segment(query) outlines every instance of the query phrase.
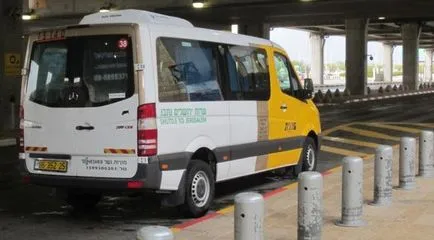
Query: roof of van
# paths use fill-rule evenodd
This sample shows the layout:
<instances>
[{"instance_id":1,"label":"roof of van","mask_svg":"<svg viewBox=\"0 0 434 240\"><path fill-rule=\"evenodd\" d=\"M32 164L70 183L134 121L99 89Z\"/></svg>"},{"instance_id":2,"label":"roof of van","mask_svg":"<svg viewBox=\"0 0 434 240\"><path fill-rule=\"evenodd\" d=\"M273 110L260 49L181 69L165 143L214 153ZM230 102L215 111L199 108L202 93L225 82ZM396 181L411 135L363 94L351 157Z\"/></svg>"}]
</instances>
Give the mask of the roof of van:
<instances>
[{"instance_id":1,"label":"roof of van","mask_svg":"<svg viewBox=\"0 0 434 240\"><path fill-rule=\"evenodd\" d=\"M220 32L219 36L220 35L226 36L232 38L229 36L243 36L244 39L247 38L261 44L271 45L277 48L283 49L282 47L275 43L269 40L254 37L240 34L234 34L230 32L220 31L208 29L201 28L197 28L190 22L184 19L180 18L156 13L142 10L127 9L123 10L114 11L103 13L100 12L87 15L83 17L79 24L81 25L88 24L100 24L123 23L133 23L147 25L152 25L156 26L161 25L165 25L166 31L172 27L179 28L191 28L195 31L207 31Z\"/></svg>"},{"instance_id":2,"label":"roof of van","mask_svg":"<svg viewBox=\"0 0 434 240\"><path fill-rule=\"evenodd\" d=\"M100 12L84 16L80 23L81 24L97 24L120 23L127 23L150 24L156 24L173 25L185 27L194 27L193 24L186 20L176 17L169 16L147 11L127 9L127 10L114 11L103 13Z\"/></svg>"}]
</instances>

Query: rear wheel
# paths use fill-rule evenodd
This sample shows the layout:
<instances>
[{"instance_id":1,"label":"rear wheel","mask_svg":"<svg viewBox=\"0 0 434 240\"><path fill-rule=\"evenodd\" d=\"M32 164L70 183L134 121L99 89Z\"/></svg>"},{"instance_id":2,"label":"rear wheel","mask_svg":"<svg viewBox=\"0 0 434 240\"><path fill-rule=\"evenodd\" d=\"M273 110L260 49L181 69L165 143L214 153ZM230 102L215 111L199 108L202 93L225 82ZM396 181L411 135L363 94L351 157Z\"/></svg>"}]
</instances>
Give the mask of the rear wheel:
<instances>
[{"instance_id":1,"label":"rear wheel","mask_svg":"<svg viewBox=\"0 0 434 240\"><path fill-rule=\"evenodd\" d=\"M86 210L94 208L98 203L101 199L102 195L98 193L83 193L71 191L70 190L67 194L66 198L66 202L70 205L75 209L80 210Z\"/></svg>"},{"instance_id":2,"label":"rear wheel","mask_svg":"<svg viewBox=\"0 0 434 240\"><path fill-rule=\"evenodd\" d=\"M210 167L206 162L199 160L192 160L189 165L187 169L185 187L186 194L185 197L185 203L181 207L181 208L185 214L191 217L199 217L205 215L209 208L213 200L215 187L214 175Z\"/></svg>"}]
</instances>

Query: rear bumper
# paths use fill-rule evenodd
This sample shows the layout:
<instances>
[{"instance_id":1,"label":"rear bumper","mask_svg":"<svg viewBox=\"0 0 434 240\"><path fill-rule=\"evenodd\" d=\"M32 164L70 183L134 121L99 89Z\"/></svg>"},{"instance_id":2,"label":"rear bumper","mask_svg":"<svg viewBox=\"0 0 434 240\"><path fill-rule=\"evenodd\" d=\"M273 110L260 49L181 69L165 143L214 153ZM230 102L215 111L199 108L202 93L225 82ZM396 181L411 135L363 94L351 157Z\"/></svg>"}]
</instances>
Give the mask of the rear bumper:
<instances>
[{"instance_id":1,"label":"rear bumper","mask_svg":"<svg viewBox=\"0 0 434 240\"><path fill-rule=\"evenodd\" d=\"M122 178L106 178L84 177L78 177L55 175L51 175L31 174L26 167L25 160L20 159L20 166L23 177L26 183L38 185L63 188L97 189L106 190L115 190L138 189L146 190L144 189L156 190L160 188L162 175L158 162L147 164L138 164L138 168L134 177L126 179Z\"/></svg>"}]
</instances>

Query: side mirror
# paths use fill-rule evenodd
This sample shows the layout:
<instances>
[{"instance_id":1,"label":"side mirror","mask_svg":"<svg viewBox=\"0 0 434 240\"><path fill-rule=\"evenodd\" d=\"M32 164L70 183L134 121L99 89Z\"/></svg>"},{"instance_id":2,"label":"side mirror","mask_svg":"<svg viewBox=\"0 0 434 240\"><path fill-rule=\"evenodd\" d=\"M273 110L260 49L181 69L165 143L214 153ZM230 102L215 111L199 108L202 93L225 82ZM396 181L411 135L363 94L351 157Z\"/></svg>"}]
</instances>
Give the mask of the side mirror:
<instances>
[{"instance_id":1,"label":"side mirror","mask_svg":"<svg viewBox=\"0 0 434 240\"><path fill-rule=\"evenodd\" d=\"M312 92L314 91L314 87L312 79L308 78L305 78L304 81L304 89L307 90L311 91Z\"/></svg>"},{"instance_id":2,"label":"side mirror","mask_svg":"<svg viewBox=\"0 0 434 240\"><path fill-rule=\"evenodd\" d=\"M300 89L295 91L295 95L298 99L303 100L307 100L312 98L312 96L313 92L311 90L305 89Z\"/></svg>"}]
</instances>

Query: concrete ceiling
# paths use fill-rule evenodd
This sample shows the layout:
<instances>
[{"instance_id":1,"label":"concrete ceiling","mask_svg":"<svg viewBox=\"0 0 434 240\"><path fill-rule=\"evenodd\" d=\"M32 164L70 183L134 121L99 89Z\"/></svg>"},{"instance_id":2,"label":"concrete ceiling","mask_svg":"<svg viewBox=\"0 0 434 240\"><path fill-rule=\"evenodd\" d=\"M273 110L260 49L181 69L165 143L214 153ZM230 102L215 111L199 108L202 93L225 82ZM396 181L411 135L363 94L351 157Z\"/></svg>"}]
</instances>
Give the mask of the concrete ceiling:
<instances>
[{"instance_id":1,"label":"concrete ceiling","mask_svg":"<svg viewBox=\"0 0 434 240\"><path fill-rule=\"evenodd\" d=\"M377 22L369 24L368 29L368 41L380 41L388 44L395 45L402 45L402 40L400 24L402 22L388 22L386 20L382 23ZM327 25L305 26L296 26L297 29L305 30L311 32L322 34L326 36L345 36L345 24L336 24L334 25ZM419 43L421 48L434 48L434 22L421 22L421 31Z\"/></svg>"},{"instance_id":2,"label":"concrete ceiling","mask_svg":"<svg viewBox=\"0 0 434 240\"><path fill-rule=\"evenodd\" d=\"M314 0L310 1L288 0L205 0L206 7L202 9L195 9L191 7L191 0L99 0L37 0L44 3L42 8L35 10L40 19L25 22L27 29L31 30L56 25L76 24L83 15L98 11L105 4L112 3L119 9L131 8L148 10L181 17L191 21L196 25L217 28L226 27L234 23L266 23L273 27L297 27L310 31L322 33L328 35L345 35L344 21L349 18L369 18L369 40L384 41L393 44L401 44L400 24L409 21L417 21L422 24L421 47L434 47L434 0ZM28 3L23 8L29 8ZM380 21L379 17L386 17Z\"/></svg>"}]
</instances>

